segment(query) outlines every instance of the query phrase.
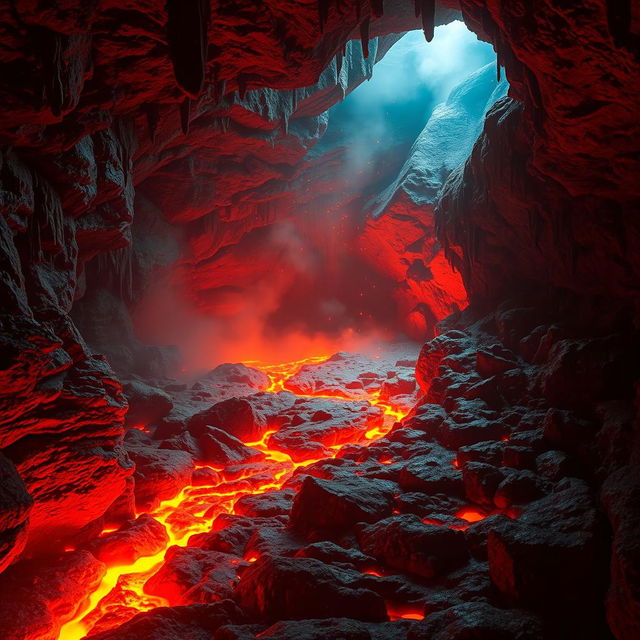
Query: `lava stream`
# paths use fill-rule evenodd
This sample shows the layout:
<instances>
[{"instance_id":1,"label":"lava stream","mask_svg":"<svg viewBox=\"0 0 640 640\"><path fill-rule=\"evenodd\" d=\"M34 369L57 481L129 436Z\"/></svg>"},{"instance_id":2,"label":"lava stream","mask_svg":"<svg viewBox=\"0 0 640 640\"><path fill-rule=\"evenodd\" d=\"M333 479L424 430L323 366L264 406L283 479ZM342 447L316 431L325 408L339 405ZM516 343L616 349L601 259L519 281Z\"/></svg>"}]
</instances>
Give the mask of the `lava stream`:
<instances>
[{"instance_id":1,"label":"lava stream","mask_svg":"<svg viewBox=\"0 0 640 640\"><path fill-rule=\"evenodd\" d=\"M173 545L186 546L190 537L195 534L209 532L219 514L234 513L235 503L244 496L261 494L281 489L297 468L308 466L326 457L335 457L343 445L332 447L333 455L299 461L295 461L287 453L269 448L267 442L274 431L268 431L259 442L244 443L264 453L267 462L273 462L273 473L271 481L249 488L243 482L238 489L238 482L248 478L236 478L213 485L197 486L188 485L174 498L163 502L149 514L165 526L169 539L165 548L155 555L142 557L132 564L109 566L100 584L74 618L62 626L58 640L80 640L93 630L102 631L121 625L137 613L170 604L163 598L144 593L144 583L162 567L166 550ZM321 397L354 401L346 396L295 393L286 387L287 380L297 373L303 365L325 362L329 356L318 356L282 364L269 364L253 361L246 364L265 373L270 381L269 392L289 391L300 397ZM395 422L404 418L407 412L380 399L380 391L369 392L369 402L383 411L385 418L383 427L375 426L365 433L366 440L372 442L387 434ZM223 474L225 470L200 464ZM363 443L358 436L353 442Z\"/></svg>"}]
</instances>

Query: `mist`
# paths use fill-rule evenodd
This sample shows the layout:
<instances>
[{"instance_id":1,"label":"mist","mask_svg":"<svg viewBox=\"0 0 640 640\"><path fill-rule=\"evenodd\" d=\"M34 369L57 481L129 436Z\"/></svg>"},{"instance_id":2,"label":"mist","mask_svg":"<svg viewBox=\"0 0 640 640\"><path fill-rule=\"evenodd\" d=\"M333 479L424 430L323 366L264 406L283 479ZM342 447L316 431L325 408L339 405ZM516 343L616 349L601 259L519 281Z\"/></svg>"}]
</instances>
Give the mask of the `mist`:
<instances>
[{"instance_id":1,"label":"mist","mask_svg":"<svg viewBox=\"0 0 640 640\"><path fill-rule=\"evenodd\" d=\"M496 59L492 47L479 41L460 21L436 28L434 41L427 43L421 30L404 35L376 65L371 77L330 110L327 133L305 158L312 170L307 179L290 184L291 210L269 225L247 230L237 242L222 249L204 263L193 265L187 259L149 289L134 311L136 334L151 344L175 344L182 354L183 368L177 375L189 377L224 362L249 360L282 361L295 360L312 355L328 355L341 350L374 350L380 341L405 340L407 304L397 275L373 268L358 251L359 237L366 222L364 203L390 183L401 168L410 149L436 107L466 76ZM320 185L312 167L322 165L326 157L334 158L328 165L334 173L323 174Z\"/></svg>"}]
</instances>

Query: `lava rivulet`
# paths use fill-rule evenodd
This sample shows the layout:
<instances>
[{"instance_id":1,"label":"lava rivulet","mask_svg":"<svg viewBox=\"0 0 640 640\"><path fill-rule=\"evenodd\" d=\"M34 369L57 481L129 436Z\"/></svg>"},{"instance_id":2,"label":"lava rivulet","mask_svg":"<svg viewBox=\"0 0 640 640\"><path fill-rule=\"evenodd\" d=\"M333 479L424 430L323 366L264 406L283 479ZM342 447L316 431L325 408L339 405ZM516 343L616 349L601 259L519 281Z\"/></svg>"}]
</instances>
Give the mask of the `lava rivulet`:
<instances>
[{"instance_id":1,"label":"lava rivulet","mask_svg":"<svg viewBox=\"0 0 640 640\"><path fill-rule=\"evenodd\" d=\"M163 502L149 514L165 526L169 539L164 549L152 556L142 557L132 564L108 567L104 578L74 619L65 624L60 631L59 640L78 640L91 632L101 631L118 626L137 613L170 604L163 598L145 593L144 584L162 566L166 550L172 545L187 546L190 537L195 534L209 532L219 515L235 513L235 505L243 496L263 494L281 489L297 468L307 466L327 457L335 457L342 445L331 447L332 455L294 461L288 453L270 448L268 442L274 430L266 432L260 441L244 443L264 453L266 465L261 465L252 484L252 474L245 477L225 477L225 469L204 465L217 472L221 480L216 484L200 486L188 485L174 498ZM287 389L287 381L305 365L322 363L327 360L327 356L319 356L279 365L248 361L246 364L265 373L271 382L267 392L293 391ZM366 444L386 435L396 421L401 420L408 412L380 398L380 390L368 392L370 404L382 409L385 418L382 426L374 426L364 433L364 441L361 433L354 434L353 442ZM352 401L348 396L295 393L302 397L325 398L329 400ZM265 467L270 468L270 480L264 481ZM247 563L256 558L246 558Z\"/></svg>"}]
</instances>

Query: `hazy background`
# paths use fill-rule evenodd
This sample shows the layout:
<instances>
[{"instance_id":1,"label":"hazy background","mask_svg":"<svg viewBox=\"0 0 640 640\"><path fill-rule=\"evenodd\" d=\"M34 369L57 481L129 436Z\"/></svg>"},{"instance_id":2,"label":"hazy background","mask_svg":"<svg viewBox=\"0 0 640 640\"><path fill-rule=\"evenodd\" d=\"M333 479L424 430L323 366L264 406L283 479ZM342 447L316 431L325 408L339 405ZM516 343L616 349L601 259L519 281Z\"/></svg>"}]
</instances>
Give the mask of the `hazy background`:
<instances>
[{"instance_id":1,"label":"hazy background","mask_svg":"<svg viewBox=\"0 0 640 640\"><path fill-rule=\"evenodd\" d=\"M384 339L401 339L393 296L394 279L382 277L360 258L355 249L364 214L364 203L391 183L407 158L411 145L425 126L435 106L446 99L451 89L474 71L496 59L491 45L480 42L460 21L436 28L434 40L427 44L421 31L407 33L374 68L372 77L330 110L327 133L307 155L311 169L306 186L302 177L290 187L298 201L289 219L248 233L239 242L216 255L216 282L212 295L222 302L199 310L181 294L180 284L159 281L138 305L135 319L137 334L153 344L177 344L183 355L187 375L223 362L261 359L281 362L340 350L363 349L367 344Z\"/></svg>"}]
</instances>

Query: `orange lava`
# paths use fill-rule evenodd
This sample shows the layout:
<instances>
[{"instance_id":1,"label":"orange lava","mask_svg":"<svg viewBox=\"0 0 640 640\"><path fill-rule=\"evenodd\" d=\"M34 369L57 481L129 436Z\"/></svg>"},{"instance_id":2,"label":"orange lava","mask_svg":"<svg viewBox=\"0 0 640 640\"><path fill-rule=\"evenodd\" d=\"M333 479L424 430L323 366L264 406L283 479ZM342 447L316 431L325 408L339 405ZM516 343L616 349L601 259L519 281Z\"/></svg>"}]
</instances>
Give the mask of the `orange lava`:
<instances>
[{"instance_id":1,"label":"orange lava","mask_svg":"<svg viewBox=\"0 0 640 640\"><path fill-rule=\"evenodd\" d=\"M57 640L79 640L92 631L102 631L119 626L138 613L170 604L166 599L144 593L144 583L162 567L166 550L172 545L185 546L192 535L211 531L218 516L235 513L236 502L244 496L261 494L281 489L297 468L316 463L318 458L295 461L286 453L268 448L267 442L274 431L268 431L259 442L250 442L246 444L263 452L272 469L271 477L267 482L261 472L259 484L250 485L251 476L238 478L224 478L224 469L209 467L220 475L221 479L216 485L187 486L174 498L163 502L149 514L166 527L169 541L165 549L152 556L142 557L132 564L109 566L100 585L81 606L75 617L62 626ZM271 379L268 391L276 393L286 390L286 381L307 364L315 364L326 361L328 356L319 356L282 364L269 364L258 362L246 362L247 365L262 371ZM380 399L379 392L371 392L368 400L371 404L382 409L385 418L383 427L376 426L365 433L365 438L370 442L386 435L397 421L405 417L407 412ZM412 616L419 614L409 612L394 618L423 619ZM253 562L259 557L251 554L244 561ZM332 447L332 457L338 454L339 447ZM101 535L107 535L113 529L105 529ZM336 397L314 394L313 397ZM359 442L359 435L353 442Z\"/></svg>"},{"instance_id":2,"label":"orange lava","mask_svg":"<svg viewBox=\"0 0 640 640\"><path fill-rule=\"evenodd\" d=\"M405 605L397 605L387 604L387 615L391 621L404 619L409 620L422 620L425 618L424 607Z\"/></svg>"},{"instance_id":3,"label":"orange lava","mask_svg":"<svg viewBox=\"0 0 640 640\"><path fill-rule=\"evenodd\" d=\"M471 523L477 522L482 520L486 518L488 514L474 508L463 508L454 515L459 518Z\"/></svg>"}]
</instances>

